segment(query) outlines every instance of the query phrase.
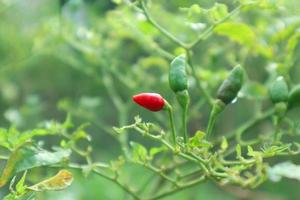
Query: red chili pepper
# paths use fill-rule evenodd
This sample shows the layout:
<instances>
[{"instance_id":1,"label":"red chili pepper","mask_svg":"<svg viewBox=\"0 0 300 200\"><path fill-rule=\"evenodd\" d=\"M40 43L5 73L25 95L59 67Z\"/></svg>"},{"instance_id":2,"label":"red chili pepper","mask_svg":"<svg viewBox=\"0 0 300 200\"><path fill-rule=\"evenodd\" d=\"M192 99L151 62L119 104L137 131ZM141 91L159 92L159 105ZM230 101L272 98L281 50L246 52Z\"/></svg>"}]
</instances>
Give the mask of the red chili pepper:
<instances>
[{"instance_id":1,"label":"red chili pepper","mask_svg":"<svg viewBox=\"0 0 300 200\"><path fill-rule=\"evenodd\" d=\"M166 103L164 98L159 94L155 93L143 93L135 95L132 98L134 102L147 109L154 112L159 111L163 109Z\"/></svg>"}]
</instances>

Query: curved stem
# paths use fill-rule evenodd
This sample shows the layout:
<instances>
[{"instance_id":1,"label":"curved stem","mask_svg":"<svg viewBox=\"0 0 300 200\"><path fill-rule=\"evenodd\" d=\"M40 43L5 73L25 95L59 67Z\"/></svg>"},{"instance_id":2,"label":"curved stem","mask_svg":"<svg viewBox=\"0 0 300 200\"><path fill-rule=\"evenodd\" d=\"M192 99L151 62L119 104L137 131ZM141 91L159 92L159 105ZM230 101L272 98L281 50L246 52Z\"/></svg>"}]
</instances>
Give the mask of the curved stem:
<instances>
[{"instance_id":1,"label":"curved stem","mask_svg":"<svg viewBox=\"0 0 300 200\"><path fill-rule=\"evenodd\" d=\"M224 103L223 103L219 100L217 100L214 104L213 102L213 107L211 111L208 124L206 132L207 138L209 138L211 134L215 124L216 120L217 117L220 112L224 109L225 105Z\"/></svg>"},{"instance_id":2,"label":"curved stem","mask_svg":"<svg viewBox=\"0 0 300 200\"><path fill-rule=\"evenodd\" d=\"M167 196L171 195L177 192L185 189L196 185L206 180L205 176L202 176L196 180L190 182L175 188L165 192L166 193L159 194L153 197L146 199L149 200L155 200L160 199Z\"/></svg>"},{"instance_id":3,"label":"curved stem","mask_svg":"<svg viewBox=\"0 0 300 200\"><path fill-rule=\"evenodd\" d=\"M120 182L117 177L112 177L108 175L105 173L101 172L96 169L92 169L92 172L102 177L103 178L113 182L116 184L126 192L131 195L134 199L138 200L141 199L139 196L126 185ZM67 167L71 169L76 169L81 170L85 167L83 166L82 166L74 164L69 164Z\"/></svg>"},{"instance_id":4,"label":"curved stem","mask_svg":"<svg viewBox=\"0 0 300 200\"><path fill-rule=\"evenodd\" d=\"M148 21L155 27L164 35L174 42L175 43L185 48L187 47L187 45L178 39L164 28L156 22L150 14L150 12L149 12L144 0L141 0L141 6Z\"/></svg>"},{"instance_id":5,"label":"curved stem","mask_svg":"<svg viewBox=\"0 0 300 200\"><path fill-rule=\"evenodd\" d=\"M270 110L265 111L257 115L253 118L247 121L237 129L234 131L224 136L228 139L230 139L236 136L237 135L242 135L247 131L255 126L262 121L270 117L274 114L274 109L270 109ZM222 140L221 136L220 138L218 138L217 142L221 142Z\"/></svg>"},{"instance_id":6,"label":"curved stem","mask_svg":"<svg viewBox=\"0 0 300 200\"><path fill-rule=\"evenodd\" d=\"M169 117L169 121L171 129L172 135L172 139L174 144L176 145L176 134L177 136L176 131L175 124L173 114L173 109L167 102L167 110Z\"/></svg>"},{"instance_id":7,"label":"curved stem","mask_svg":"<svg viewBox=\"0 0 300 200\"><path fill-rule=\"evenodd\" d=\"M207 136L207 138L209 138L211 134L216 121L216 114L215 116L212 112L210 115L208 124L206 132Z\"/></svg>"},{"instance_id":8,"label":"curved stem","mask_svg":"<svg viewBox=\"0 0 300 200\"><path fill-rule=\"evenodd\" d=\"M213 31L217 26L223 23L239 12L244 5L239 5L227 15L223 18L220 20L216 22L207 29L201 34L199 36L196 40L189 45L188 44L188 49L192 49L194 47L200 42L203 40L205 40Z\"/></svg>"},{"instance_id":9,"label":"curved stem","mask_svg":"<svg viewBox=\"0 0 300 200\"><path fill-rule=\"evenodd\" d=\"M183 133L184 137L184 143L187 144L188 140L187 125L187 121L188 109L188 105L187 105L183 108L182 117L183 131L184 135Z\"/></svg>"}]
</instances>

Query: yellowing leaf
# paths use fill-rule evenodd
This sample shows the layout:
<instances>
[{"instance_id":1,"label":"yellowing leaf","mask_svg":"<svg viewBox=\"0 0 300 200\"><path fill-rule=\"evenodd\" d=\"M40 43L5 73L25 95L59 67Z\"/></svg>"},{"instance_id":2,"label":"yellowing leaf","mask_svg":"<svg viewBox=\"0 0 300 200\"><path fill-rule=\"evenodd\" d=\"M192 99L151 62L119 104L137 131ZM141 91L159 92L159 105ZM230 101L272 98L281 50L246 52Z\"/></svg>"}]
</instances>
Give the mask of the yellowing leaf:
<instances>
[{"instance_id":1,"label":"yellowing leaf","mask_svg":"<svg viewBox=\"0 0 300 200\"><path fill-rule=\"evenodd\" d=\"M249 46L251 46L255 44L255 34L251 28L247 25L242 23L236 23L228 22L218 25L214 30L217 34L225 36L231 39L232 40L244 45Z\"/></svg>"},{"instance_id":2,"label":"yellowing leaf","mask_svg":"<svg viewBox=\"0 0 300 200\"><path fill-rule=\"evenodd\" d=\"M53 152L47 151L43 149L31 146L27 146L25 145L18 148L11 153L3 170L0 179L0 188L4 186L6 184L13 174L37 167L51 165L59 163L65 160L67 160L71 153L71 151L70 150L58 149L57 151Z\"/></svg>"},{"instance_id":3,"label":"yellowing leaf","mask_svg":"<svg viewBox=\"0 0 300 200\"><path fill-rule=\"evenodd\" d=\"M11 153L5 167L2 172L2 174L0 178L0 188L4 186L8 181L9 179L12 175L15 169L15 167L17 163L21 158L22 156L22 152L20 150L21 147L19 147Z\"/></svg>"},{"instance_id":4,"label":"yellowing leaf","mask_svg":"<svg viewBox=\"0 0 300 200\"><path fill-rule=\"evenodd\" d=\"M70 186L73 180L73 176L72 173L66 170L60 170L56 175L50 178L43 181L32 186L28 187L28 189L39 192L44 191L54 191L66 189L69 185Z\"/></svg>"}]
</instances>

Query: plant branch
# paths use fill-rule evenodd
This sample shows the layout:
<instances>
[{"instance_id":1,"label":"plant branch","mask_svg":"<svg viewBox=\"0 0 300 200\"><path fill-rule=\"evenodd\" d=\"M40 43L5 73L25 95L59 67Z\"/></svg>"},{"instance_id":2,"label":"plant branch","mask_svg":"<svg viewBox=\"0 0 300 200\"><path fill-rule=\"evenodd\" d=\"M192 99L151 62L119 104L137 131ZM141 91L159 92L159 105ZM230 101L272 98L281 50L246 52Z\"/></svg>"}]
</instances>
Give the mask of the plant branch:
<instances>
[{"instance_id":1,"label":"plant branch","mask_svg":"<svg viewBox=\"0 0 300 200\"><path fill-rule=\"evenodd\" d=\"M131 195L134 199L138 200L142 199L139 196L126 185L122 183L118 180L117 176L113 177L110 176L105 174L94 168L93 170L92 168L92 172L98 175L107 180L114 182L116 184L126 192ZM84 166L82 166L74 164L69 164L68 167L72 169L76 169L83 170L84 168Z\"/></svg>"},{"instance_id":2,"label":"plant branch","mask_svg":"<svg viewBox=\"0 0 300 200\"><path fill-rule=\"evenodd\" d=\"M196 185L206 180L205 176L201 176L201 177L197 179L182 185L176 188L171 189L168 191L161 194L159 194L153 197L146 199L149 200L156 200L173 194L180 191Z\"/></svg>"},{"instance_id":3,"label":"plant branch","mask_svg":"<svg viewBox=\"0 0 300 200\"><path fill-rule=\"evenodd\" d=\"M148 21L150 23L156 28L164 35L172 41L178 45L185 48L187 47L187 45L178 39L164 28L155 21L151 15L146 5L144 0L141 0L141 6Z\"/></svg>"},{"instance_id":4,"label":"plant branch","mask_svg":"<svg viewBox=\"0 0 300 200\"><path fill-rule=\"evenodd\" d=\"M199 36L196 40L186 47L188 47L188 49L192 49L193 48L199 43L203 40L207 39L207 38L213 31L217 26L223 23L239 12L244 5L239 5L227 15L223 18L220 20L216 22L207 29L201 34Z\"/></svg>"}]
</instances>

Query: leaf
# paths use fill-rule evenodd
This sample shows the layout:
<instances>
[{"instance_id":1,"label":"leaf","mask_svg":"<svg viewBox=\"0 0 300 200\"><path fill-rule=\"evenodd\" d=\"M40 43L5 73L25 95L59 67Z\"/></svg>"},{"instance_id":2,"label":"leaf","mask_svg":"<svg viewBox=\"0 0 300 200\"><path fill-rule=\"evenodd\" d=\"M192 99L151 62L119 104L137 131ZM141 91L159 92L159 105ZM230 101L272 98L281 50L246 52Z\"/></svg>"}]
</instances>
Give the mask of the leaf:
<instances>
[{"instance_id":1,"label":"leaf","mask_svg":"<svg viewBox=\"0 0 300 200\"><path fill-rule=\"evenodd\" d=\"M131 145L133 149L132 156L133 160L137 162L140 161L146 161L147 159L147 157L148 153L146 148L142 145L134 142L130 142L130 146Z\"/></svg>"},{"instance_id":2,"label":"leaf","mask_svg":"<svg viewBox=\"0 0 300 200\"><path fill-rule=\"evenodd\" d=\"M22 132L18 131L15 127L11 127L11 128L7 130L3 129L0 129L0 145L8 149L14 149L22 145L31 139L36 136L42 136L46 135L55 134L45 129L35 129L30 131Z\"/></svg>"},{"instance_id":3,"label":"leaf","mask_svg":"<svg viewBox=\"0 0 300 200\"><path fill-rule=\"evenodd\" d=\"M70 186L73 181L73 177L72 173L67 170L63 170L65 169L61 170L54 176L41 182L27 188L30 190L38 192L49 191L54 191L61 190L65 189Z\"/></svg>"},{"instance_id":4,"label":"leaf","mask_svg":"<svg viewBox=\"0 0 300 200\"><path fill-rule=\"evenodd\" d=\"M189 139L189 146L194 147L207 147L207 148L212 146L212 144L204 139L206 134L202 131L198 130L195 134L194 136Z\"/></svg>"},{"instance_id":5,"label":"leaf","mask_svg":"<svg viewBox=\"0 0 300 200\"><path fill-rule=\"evenodd\" d=\"M9 157L5 167L0 178L0 188L4 186L12 175L13 174L27 170L35 167L46 166L56 164L61 162L69 158L71 152L70 150L58 149L57 151L53 152L48 151L43 149L31 146L23 146L18 148L14 151L12 153Z\"/></svg>"},{"instance_id":6,"label":"leaf","mask_svg":"<svg viewBox=\"0 0 300 200\"><path fill-rule=\"evenodd\" d=\"M124 128L113 127L113 130L118 134L123 134L124 132Z\"/></svg>"},{"instance_id":7,"label":"leaf","mask_svg":"<svg viewBox=\"0 0 300 200\"><path fill-rule=\"evenodd\" d=\"M221 149L224 150L226 150L228 147L228 142L226 138L224 137L223 137L221 145Z\"/></svg>"},{"instance_id":8,"label":"leaf","mask_svg":"<svg viewBox=\"0 0 300 200\"><path fill-rule=\"evenodd\" d=\"M295 179L299 181L300 181L300 166L298 165L296 165L290 162L282 162L284 163L280 163L272 167L268 168L268 175L271 181L277 182L281 180L281 179L285 177L286 178Z\"/></svg>"},{"instance_id":9,"label":"leaf","mask_svg":"<svg viewBox=\"0 0 300 200\"><path fill-rule=\"evenodd\" d=\"M122 2L122 0L112 0L113 3L117 4L121 4Z\"/></svg>"},{"instance_id":10,"label":"leaf","mask_svg":"<svg viewBox=\"0 0 300 200\"><path fill-rule=\"evenodd\" d=\"M223 23L216 27L214 31L218 34L221 35L225 36L229 38L234 41L246 46L253 46L255 43L255 34L251 28L247 25L242 23L226 22L227 23Z\"/></svg>"},{"instance_id":11,"label":"leaf","mask_svg":"<svg viewBox=\"0 0 300 200\"><path fill-rule=\"evenodd\" d=\"M23 144L29 140L30 139L36 136L42 136L46 135L51 134L51 133L44 129L33 129L35 130L24 132L25 133L20 133L19 137L17 138L19 139L16 139L14 144L12 145L16 146L19 146Z\"/></svg>"},{"instance_id":12,"label":"leaf","mask_svg":"<svg viewBox=\"0 0 300 200\"><path fill-rule=\"evenodd\" d=\"M28 192L30 193L27 193L18 200L36 200L35 193Z\"/></svg>"},{"instance_id":13,"label":"leaf","mask_svg":"<svg viewBox=\"0 0 300 200\"><path fill-rule=\"evenodd\" d=\"M200 14L202 9L198 4L193 4L188 10L188 16L192 16L194 14Z\"/></svg>"},{"instance_id":14,"label":"leaf","mask_svg":"<svg viewBox=\"0 0 300 200\"><path fill-rule=\"evenodd\" d=\"M215 5L210 9L209 9L208 13L210 17L213 21L218 21L224 18L228 13L228 9L226 5L224 4L219 3L215 3Z\"/></svg>"},{"instance_id":15,"label":"leaf","mask_svg":"<svg viewBox=\"0 0 300 200\"><path fill-rule=\"evenodd\" d=\"M206 134L202 131L198 130L195 134L194 136L189 139L189 144L193 146L198 146L200 145L202 140L205 136Z\"/></svg>"},{"instance_id":16,"label":"leaf","mask_svg":"<svg viewBox=\"0 0 300 200\"><path fill-rule=\"evenodd\" d=\"M300 41L300 32L298 32L292 36L288 41L287 48L287 50L290 55L293 55L296 48Z\"/></svg>"},{"instance_id":17,"label":"leaf","mask_svg":"<svg viewBox=\"0 0 300 200\"><path fill-rule=\"evenodd\" d=\"M242 156L242 152L240 144L237 144L236 146L236 150L237 158L241 158Z\"/></svg>"},{"instance_id":18,"label":"leaf","mask_svg":"<svg viewBox=\"0 0 300 200\"><path fill-rule=\"evenodd\" d=\"M255 155L253 154L255 154L253 149L249 144L247 147L248 152L247 155L250 156L254 157Z\"/></svg>"},{"instance_id":19,"label":"leaf","mask_svg":"<svg viewBox=\"0 0 300 200\"><path fill-rule=\"evenodd\" d=\"M25 184L24 184L26 179L27 171L25 171L22 177L16 185L16 192L19 194L25 194L26 188Z\"/></svg>"},{"instance_id":20,"label":"leaf","mask_svg":"<svg viewBox=\"0 0 300 200\"><path fill-rule=\"evenodd\" d=\"M151 148L149 153L151 158L152 158L157 154L165 151L168 149L164 146L160 146L162 147L155 147Z\"/></svg>"},{"instance_id":21,"label":"leaf","mask_svg":"<svg viewBox=\"0 0 300 200\"><path fill-rule=\"evenodd\" d=\"M4 147L5 148L9 149L10 146L7 140L7 130L2 128L0 130L0 146Z\"/></svg>"},{"instance_id":22,"label":"leaf","mask_svg":"<svg viewBox=\"0 0 300 200\"><path fill-rule=\"evenodd\" d=\"M34 193L30 192L31 193L27 193L21 196L20 195L15 193L11 193L6 196L5 196L3 200L36 200L35 195Z\"/></svg>"},{"instance_id":23,"label":"leaf","mask_svg":"<svg viewBox=\"0 0 300 200\"><path fill-rule=\"evenodd\" d=\"M252 147L249 145L247 147L248 152L247 155L253 157L257 162L262 163L263 159L262 154L262 152L258 151L254 151Z\"/></svg>"}]
</instances>

